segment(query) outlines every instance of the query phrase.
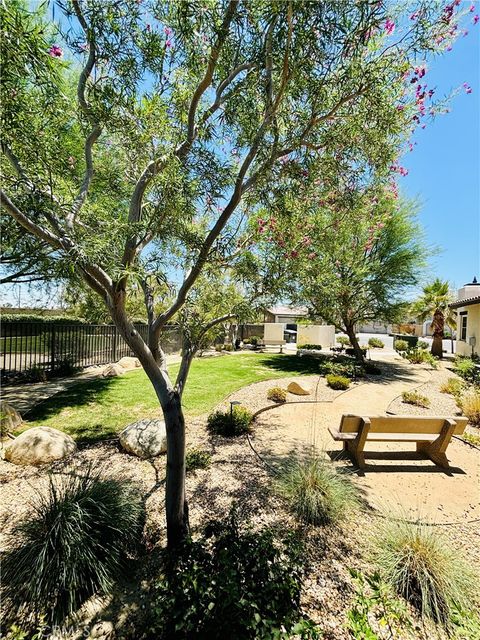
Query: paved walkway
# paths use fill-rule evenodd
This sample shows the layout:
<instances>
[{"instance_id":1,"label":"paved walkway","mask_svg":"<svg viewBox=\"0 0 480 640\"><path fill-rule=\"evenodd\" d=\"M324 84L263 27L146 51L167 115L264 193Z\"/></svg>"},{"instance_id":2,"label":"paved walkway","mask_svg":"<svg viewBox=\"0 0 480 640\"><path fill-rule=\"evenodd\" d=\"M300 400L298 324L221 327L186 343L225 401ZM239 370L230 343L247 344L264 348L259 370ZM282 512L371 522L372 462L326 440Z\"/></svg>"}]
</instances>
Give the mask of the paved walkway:
<instances>
[{"instance_id":1,"label":"paved walkway","mask_svg":"<svg viewBox=\"0 0 480 640\"><path fill-rule=\"evenodd\" d=\"M480 517L480 507L478 503L480 480L480 466L478 462L478 452L457 440L453 440L447 452L451 466L450 471L446 472L424 457L416 453L415 444L393 443L368 443L365 449L367 467L365 471L358 470L349 459L343 455L341 444L332 440L327 427L339 425L342 414L347 413L366 415L385 414L390 403L405 390L416 388L430 379L431 374L428 370L404 364L400 370L400 375L391 380L369 381L358 385L343 393L331 402L305 403L288 403L258 416L252 444L258 454L271 464L276 465L289 455L306 453L312 446L324 452L338 464L354 472L354 478L366 500L373 506L381 511L414 518L427 517L439 522Z\"/></svg>"}]
</instances>

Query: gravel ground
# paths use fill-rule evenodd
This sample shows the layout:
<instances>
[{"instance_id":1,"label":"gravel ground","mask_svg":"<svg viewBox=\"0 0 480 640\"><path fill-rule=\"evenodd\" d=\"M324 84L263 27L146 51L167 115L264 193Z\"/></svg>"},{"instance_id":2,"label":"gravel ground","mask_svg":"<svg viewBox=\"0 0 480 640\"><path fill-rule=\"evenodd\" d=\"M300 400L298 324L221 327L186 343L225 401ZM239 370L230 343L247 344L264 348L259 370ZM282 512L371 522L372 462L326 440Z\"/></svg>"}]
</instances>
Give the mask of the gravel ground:
<instances>
[{"instance_id":1,"label":"gravel ground","mask_svg":"<svg viewBox=\"0 0 480 640\"><path fill-rule=\"evenodd\" d=\"M90 462L111 476L136 482L144 496L147 514L145 538L151 553L138 576L114 596L115 608L106 607L102 614L101 602L94 610L102 619L111 619L115 623L126 618L126 627L132 637L135 614L126 613L125 601L140 615L143 608L148 607L148 590L145 586L145 575L154 571L156 552L165 542L164 493L165 456L150 461L144 461L121 452L115 439L81 448L67 460L40 468L18 467L0 459L0 481L2 496L0 503L0 528L2 535L0 543L4 549L14 542L10 536L13 525L29 513L37 491L47 489L49 474L59 475L82 472ZM283 533L298 526L282 501L272 492L272 478L249 446L246 438L230 439L210 436L206 430L206 416L187 421L187 440L189 447L202 447L212 454L212 465L207 469L194 471L187 475L187 494L189 499L191 523L194 535L209 518L225 515L234 501L241 514L256 527L268 525ZM353 601L354 591L348 568L372 571L367 543L379 520L371 514L363 513L342 528L325 531L311 528L303 531L308 552L307 575L302 597L302 606L305 612L321 625L325 640L347 640L351 637L346 628L346 614ZM253 384L233 394L220 406L228 408L230 400L237 400L254 412L272 403L266 399L266 391L273 386L285 387L293 379L314 392L309 396L288 396L289 401L332 400L341 393L328 388L323 378L311 376L300 378L293 377ZM465 523L442 527L454 547L463 551L474 565L480 566L480 532L478 524ZM423 385L421 392L435 394L443 401L452 403L450 397L438 392L438 386L451 372L433 372L431 381ZM412 637L422 640L443 636L427 628L416 626ZM394 368L382 362L386 381L393 375ZM440 411L432 395L432 405L435 413ZM402 413L407 413L410 405L402 405Z\"/></svg>"}]
</instances>

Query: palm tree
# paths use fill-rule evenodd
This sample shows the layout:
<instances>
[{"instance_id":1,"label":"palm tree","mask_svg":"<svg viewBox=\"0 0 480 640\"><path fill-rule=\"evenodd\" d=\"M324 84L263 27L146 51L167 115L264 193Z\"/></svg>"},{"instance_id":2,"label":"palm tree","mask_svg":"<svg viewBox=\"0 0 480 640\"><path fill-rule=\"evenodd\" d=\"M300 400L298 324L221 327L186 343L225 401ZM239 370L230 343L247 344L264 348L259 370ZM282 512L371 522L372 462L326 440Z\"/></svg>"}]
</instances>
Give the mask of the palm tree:
<instances>
[{"instance_id":1,"label":"palm tree","mask_svg":"<svg viewBox=\"0 0 480 640\"><path fill-rule=\"evenodd\" d=\"M455 328L455 322L454 315L449 306L453 299L448 282L444 282L437 278L431 284L424 287L422 297L414 303L413 310L416 316L423 322L432 316L433 340L431 350L432 355L441 358L443 353L442 344L445 325Z\"/></svg>"}]
</instances>

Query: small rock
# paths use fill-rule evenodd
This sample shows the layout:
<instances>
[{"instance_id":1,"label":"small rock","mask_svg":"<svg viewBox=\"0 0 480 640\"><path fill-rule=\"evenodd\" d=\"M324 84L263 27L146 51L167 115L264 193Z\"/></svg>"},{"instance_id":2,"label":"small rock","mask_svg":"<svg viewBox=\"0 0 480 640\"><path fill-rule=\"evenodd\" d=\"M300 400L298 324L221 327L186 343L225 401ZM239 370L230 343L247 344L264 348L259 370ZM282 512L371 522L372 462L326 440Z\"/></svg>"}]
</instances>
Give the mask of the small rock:
<instances>
[{"instance_id":1,"label":"small rock","mask_svg":"<svg viewBox=\"0 0 480 640\"><path fill-rule=\"evenodd\" d=\"M14 431L17 427L21 425L23 421L21 416L19 412L17 412L15 408L6 401L0 401L0 432L2 436L9 432Z\"/></svg>"},{"instance_id":2,"label":"small rock","mask_svg":"<svg viewBox=\"0 0 480 640\"><path fill-rule=\"evenodd\" d=\"M76 449L76 443L70 436L58 430L48 427L36 427L27 430L17 437L6 447L4 456L6 460L18 465L38 465L52 462L63 458L73 453Z\"/></svg>"},{"instance_id":3,"label":"small rock","mask_svg":"<svg viewBox=\"0 0 480 640\"><path fill-rule=\"evenodd\" d=\"M116 364L126 370L129 370L142 367L141 366L141 364L138 358L125 356L120 359Z\"/></svg>"},{"instance_id":4,"label":"small rock","mask_svg":"<svg viewBox=\"0 0 480 640\"><path fill-rule=\"evenodd\" d=\"M103 377L117 377L122 375L125 373L125 369L117 363L113 363L115 364L108 364L102 374Z\"/></svg>"},{"instance_id":5,"label":"small rock","mask_svg":"<svg viewBox=\"0 0 480 640\"><path fill-rule=\"evenodd\" d=\"M127 426L119 435L119 440L122 447L128 452L141 458L148 458L155 457L167 451L167 442L165 422L159 419L144 419Z\"/></svg>"},{"instance_id":6,"label":"small rock","mask_svg":"<svg viewBox=\"0 0 480 640\"><path fill-rule=\"evenodd\" d=\"M299 395L303 396L312 394L310 393L312 392L308 389L303 388L302 386L295 382L290 382L287 388L288 392L295 395Z\"/></svg>"}]
</instances>

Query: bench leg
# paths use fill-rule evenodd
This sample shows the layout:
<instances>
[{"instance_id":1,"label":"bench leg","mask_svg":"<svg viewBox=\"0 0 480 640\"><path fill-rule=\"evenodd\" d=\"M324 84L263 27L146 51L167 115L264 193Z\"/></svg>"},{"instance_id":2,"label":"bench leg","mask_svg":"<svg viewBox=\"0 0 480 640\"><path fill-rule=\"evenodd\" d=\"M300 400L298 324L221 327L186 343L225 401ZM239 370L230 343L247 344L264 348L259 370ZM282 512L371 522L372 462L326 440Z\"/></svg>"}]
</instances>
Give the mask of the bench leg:
<instances>
[{"instance_id":1,"label":"bench leg","mask_svg":"<svg viewBox=\"0 0 480 640\"><path fill-rule=\"evenodd\" d=\"M362 422L359 429L357 437L353 440L344 442L344 449L346 449L353 459L359 468L363 470L366 467L364 453L364 448L370 428L370 420L367 418L362 418Z\"/></svg>"},{"instance_id":2,"label":"bench leg","mask_svg":"<svg viewBox=\"0 0 480 640\"><path fill-rule=\"evenodd\" d=\"M444 468L449 468L449 463L445 452L450 442L456 426L456 421L446 419L438 438L434 441L430 443L426 442L417 442L417 452L425 454L428 457L436 464Z\"/></svg>"}]
</instances>

